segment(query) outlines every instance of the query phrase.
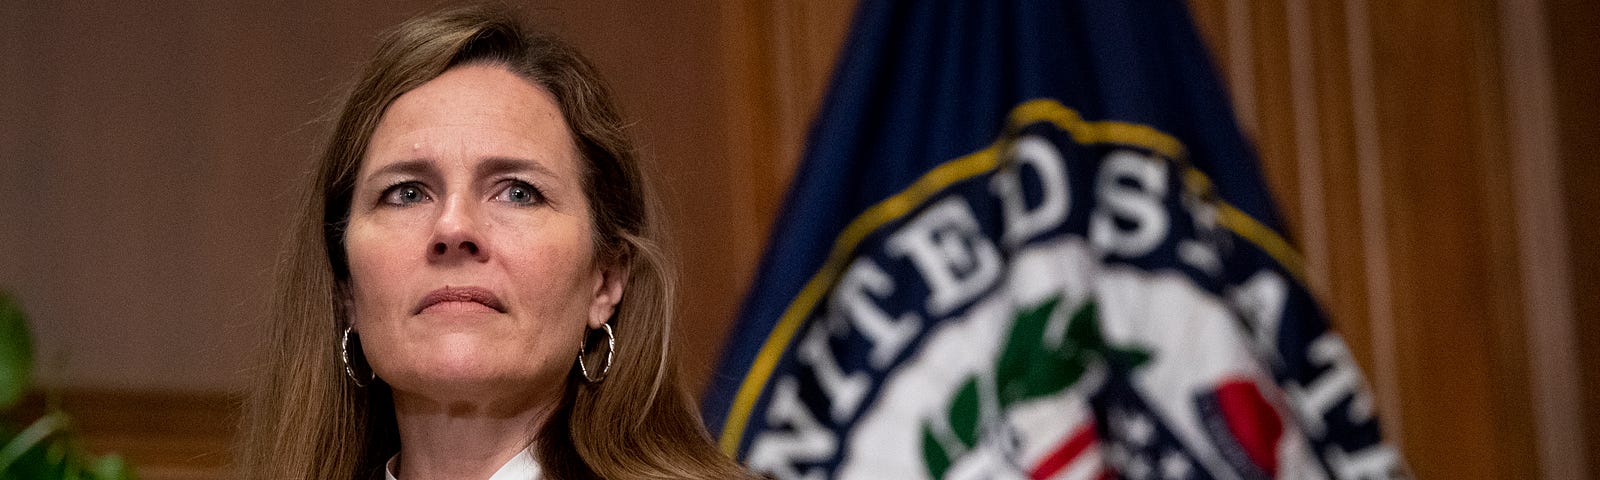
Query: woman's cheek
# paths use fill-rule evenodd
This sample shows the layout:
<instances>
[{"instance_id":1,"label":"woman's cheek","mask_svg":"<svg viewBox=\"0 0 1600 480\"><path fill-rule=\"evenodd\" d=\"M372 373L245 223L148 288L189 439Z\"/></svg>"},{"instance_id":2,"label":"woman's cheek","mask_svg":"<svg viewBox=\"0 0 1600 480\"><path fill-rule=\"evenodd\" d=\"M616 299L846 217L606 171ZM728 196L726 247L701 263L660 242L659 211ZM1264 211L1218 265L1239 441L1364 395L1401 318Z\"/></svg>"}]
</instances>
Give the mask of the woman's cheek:
<instances>
[{"instance_id":1,"label":"woman's cheek","mask_svg":"<svg viewBox=\"0 0 1600 480\"><path fill-rule=\"evenodd\" d=\"M370 321L394 315L405 299L401 298L406 273L420 266L407 265L408 256L404 245L403 236L385 232L369 223L365 222L351 226L346 235L346 256L351 277L352 294L356 316L353 320L365 320Z\"/></svg>"},{"instance_id":2,"label":"woman's cheek","mask_svg":"<svg viewBox=\"0 0 1600 480\"><path fill-rule=\"evenodd\" d=\"M586 317L586 306L591 295L590 278L591 253L586 244L572 241L570 233L560 241L526 242L516 246L503 249L506 268L518 297L532 304L527 305L538 317L547 321L555 319L571 320L577 322Z\"/></svg>"}]
</instances>

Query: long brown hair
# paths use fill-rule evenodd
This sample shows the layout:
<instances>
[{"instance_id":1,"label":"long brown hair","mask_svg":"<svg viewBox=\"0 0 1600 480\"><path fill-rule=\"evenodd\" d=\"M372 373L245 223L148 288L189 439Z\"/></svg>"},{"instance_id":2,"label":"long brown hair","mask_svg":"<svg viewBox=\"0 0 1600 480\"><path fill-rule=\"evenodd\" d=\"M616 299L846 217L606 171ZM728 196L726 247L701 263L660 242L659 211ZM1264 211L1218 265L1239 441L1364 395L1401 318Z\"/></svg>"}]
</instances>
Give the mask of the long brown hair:
<instances>
[{"instance_id":1,"label":"long brown hair","mask_svg":"<svg viewBox=\"0 0 1600 480\"><path fill-rule=\"evenodd\" d=\"M247 400L237 461L241 477L255 479L319 479L381 477L385 460L399 449L391 392L380 380L363 389L347 378L341 358L341 334L347 323L341 305L349 277L341 240L357 169L384 109L398 97L460 64L483 63L502 66L552 93L572 130L582 161L582 181L590 204L600 262L624 267L630 278L611 324L616 336L616 358L604 382L586 383L576 372L569 376L560 408L533 437L536 457L547 473L556 478L737 478L748 474L715 449L683 387L669 351L674 277L660 244L657 207L640 170L636 153L608 93L592 66L570 46L528 28L508 11L481 6L437 12L407 21L383 37L382 45L343 105L303 200L303 209L279 268L275 299L255 388Z\"/></svg>"}]
</instances>

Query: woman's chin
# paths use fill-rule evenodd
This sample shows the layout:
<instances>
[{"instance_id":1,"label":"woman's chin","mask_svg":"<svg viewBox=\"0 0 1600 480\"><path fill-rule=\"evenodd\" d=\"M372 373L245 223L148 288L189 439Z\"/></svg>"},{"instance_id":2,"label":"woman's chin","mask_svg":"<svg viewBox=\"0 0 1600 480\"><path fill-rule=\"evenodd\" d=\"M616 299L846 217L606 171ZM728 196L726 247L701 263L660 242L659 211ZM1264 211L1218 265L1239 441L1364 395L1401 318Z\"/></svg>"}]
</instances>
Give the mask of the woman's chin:
<instances>
[{"instance_id":1,"label":"woman's chin","mask_svg":"<svg viewBox=\"0 0 1600 480\"><path fill-rule=\"evenodd\" d=\"M369 356L378 375L398 393L407 393L433 397L473 397L529 394L526 390L535 385L560 385L571 364L556 365L554 360L545 360L505 337L472 332L454 332L431 337L423 336L412 337L427 341L404 343Z\"/></svg>"},{"instance_id":2,"label":"woman's chin","mask_svg":"<svg viewBox=\"0 0 1600 480\"><path fill-rule=\"evenodd\" d=\"M438 390L481 389L503 384L525 383L534 379L536 375L524 364L520 368L502 363L485 361L479 358L447 358L440 361L429 362L398 369L389 376L384 377L393 388L408 390Z\"/></svg>"}]
</instances>

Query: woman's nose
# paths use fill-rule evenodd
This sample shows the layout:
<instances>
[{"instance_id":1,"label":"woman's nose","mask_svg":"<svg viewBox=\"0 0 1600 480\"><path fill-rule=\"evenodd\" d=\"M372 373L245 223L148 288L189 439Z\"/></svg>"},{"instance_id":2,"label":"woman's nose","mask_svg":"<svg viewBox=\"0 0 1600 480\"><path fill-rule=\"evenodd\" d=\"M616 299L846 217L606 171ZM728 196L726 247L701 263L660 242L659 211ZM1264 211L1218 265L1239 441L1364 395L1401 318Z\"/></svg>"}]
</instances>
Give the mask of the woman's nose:
<instances>
[{"instance_id":1,"label":"woman's nose","mask_svg":"<svg viewBox=\"0 0 1600 480\"><path fill-rule=\"evenodd\" d=\"M453 259L469 259L482 261L487 258L481 228L476 221L476 213L469 201L458 199L450 199L445 202L445 207L435 221L433 234L429 246L429 259L435 261L449 261Z\"/></svg>"}]
</instances>

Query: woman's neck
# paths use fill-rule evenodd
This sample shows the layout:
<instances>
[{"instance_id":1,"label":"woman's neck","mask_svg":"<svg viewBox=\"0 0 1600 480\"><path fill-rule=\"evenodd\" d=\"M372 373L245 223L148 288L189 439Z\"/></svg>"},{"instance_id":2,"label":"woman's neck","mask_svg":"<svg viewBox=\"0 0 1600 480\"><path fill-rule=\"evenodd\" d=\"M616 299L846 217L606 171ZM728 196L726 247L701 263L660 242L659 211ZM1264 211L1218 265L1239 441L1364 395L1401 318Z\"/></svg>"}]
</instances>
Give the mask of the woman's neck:
<instances>
[{"instance_id":1,"label":"woman's neck","mask_svg":"<svg viewBox=\"0 0 1600 480\"><path fill-rule=\"evenodd\" d=\"M400 454L393 471L396 476L407 480L428 479L487 479L501 467L526 448L555 406L528 401L438 400L396 391L394 397L396 419L401 439Z\"/></svg>"}]
</instances>

